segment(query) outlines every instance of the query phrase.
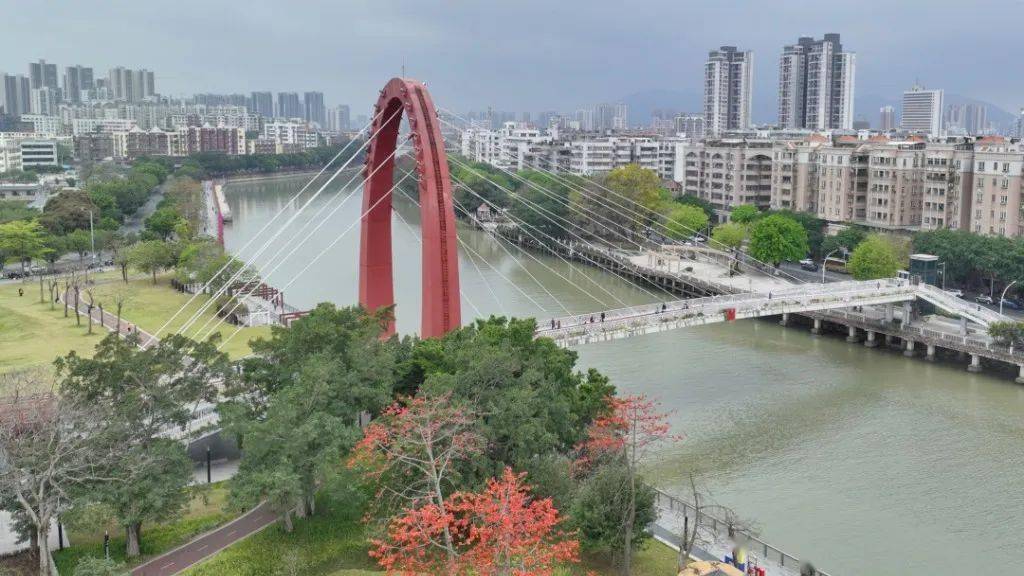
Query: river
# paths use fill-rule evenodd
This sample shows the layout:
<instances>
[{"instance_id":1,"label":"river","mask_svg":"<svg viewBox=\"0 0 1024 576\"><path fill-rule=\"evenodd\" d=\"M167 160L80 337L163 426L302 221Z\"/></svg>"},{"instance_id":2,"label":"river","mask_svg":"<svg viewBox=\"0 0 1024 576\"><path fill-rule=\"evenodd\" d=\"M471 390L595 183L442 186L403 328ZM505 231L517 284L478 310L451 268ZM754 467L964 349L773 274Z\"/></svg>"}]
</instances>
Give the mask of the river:
<instances>
[{"instance_id":1,"label":"river","mask_svg":"<svg viewBox=\"0 0 1024 576\"><path fill-rule=\"evenodd\" d=\"M833 336L814 337L804 329L784 328L767 321L747 321L675 331L579 347L579 368L595 367L609 376L622 393L642 393L659 400L684 440L658 452L649 474L660 487L686 496L689 473L695 471L704 490L757 525L764 540L837 576L861 574L895 575L1016 573L1024 513L1024 388L1003 377L965 372L963 364L906 359L897 352L871 350ZM545 318L570 312L583 313L620 305L656 302L660 299L608 273L542 256L533 259L517 254L523 267L481 231L463 228L459 235L484 261L460 249L464 321L479 312ZM359 217L360 196L357 192L310 241L267 278L272 285L285 288L286 300L303 309L325 300L343 305L356 303L359 232L357 225L300 278L295 275ZM228 250L238 251L300 188L308 176L229 184L225 191L235 219L225 231ZM420 248L417 235L395 218L394 229L397 321L401 333L416 332L419 321ZM280 239L285 240L324 202L337 203L343 196L324 192ZM402 199L395 210L418 230L418 208ZM264 272L270 270L269 251L255 261ZM288 207L278 223L295 213Z\"/></svg>"}]
</instances>

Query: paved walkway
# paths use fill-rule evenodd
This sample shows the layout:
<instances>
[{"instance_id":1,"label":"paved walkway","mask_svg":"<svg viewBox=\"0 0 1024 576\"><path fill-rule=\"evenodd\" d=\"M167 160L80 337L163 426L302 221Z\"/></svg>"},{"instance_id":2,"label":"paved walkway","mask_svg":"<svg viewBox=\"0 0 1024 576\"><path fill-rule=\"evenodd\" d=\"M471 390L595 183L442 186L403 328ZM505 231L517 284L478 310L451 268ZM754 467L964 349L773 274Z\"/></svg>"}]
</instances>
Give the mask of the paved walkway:
<instances>
[{"instance_id":1,"label":"paved walkway","mask_svg":"<svg viewBox=\"0 0 1024 576\"><path fill-rule=\"evenodd\" d=\"M145 348L158 342L160 340L122 317L119 325L117 315L105 310L101 313L99 307L94 307L91 314L94 321L102 327L122 335L126 335L130 333L138 333L140 337L140 347ZM80 293L78 309L81 314L88 316L88 303ZM68 290L69 306L73 311L75 307L73 291ZM58 297L58 302L62 302L64 295L62 292Z\"/></svg>"},{"instance_id":2,"label":"paved walkway","mask_svg":"<svg viewBox=\"0 0 1024 576\"><path fill-rule=\"evenodd\" d=\"M248 536L258 532L276 522L278 516L272 512L266 504L261 504L254 509L224 526L202 535L182 546L165 554L155 558L131 570L131 576L167 576L176 574L204 560Z\"/></svg>"}]
</instances>

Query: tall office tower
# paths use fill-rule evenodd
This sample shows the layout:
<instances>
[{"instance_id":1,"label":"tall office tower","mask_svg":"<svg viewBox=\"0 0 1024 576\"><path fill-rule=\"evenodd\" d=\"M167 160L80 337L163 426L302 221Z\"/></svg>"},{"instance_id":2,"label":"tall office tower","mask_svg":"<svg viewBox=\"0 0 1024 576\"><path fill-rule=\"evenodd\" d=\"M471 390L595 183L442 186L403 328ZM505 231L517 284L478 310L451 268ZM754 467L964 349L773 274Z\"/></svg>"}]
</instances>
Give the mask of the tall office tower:
<instances>
[{"instance_id":1,"label":"tall office tower","mask_svg":"<svg viewBox=\"0 0 1024 576\"><path fill-rule=\"evenodd\" d=\"M93 68L77 65L65 67L63 82L63 96L68 102L75 103L82 103L82 93L94 90Z\"/></svg>"},{"instance_id":2,"label":"tall office tower","mask_svg":"<svg viewBox=\"0 0 1024 576\"><path fill-rule=\"evenodd\" d=\"M751 105L753 53L749 51L738 51L735 46L723 46L719 49L711 51L705 65L704 84L704 113L708 135L713 138L728 130L744 129L750 126L751 118Z\"/></svg>"},{"instance_id":3,"label":"tall office tower","mask_svg":"<svg viewBox=\"0 0 1024 576\"><path fill-rule=\"evenodd\" d=\"M303 118L302 104L297 93L293 92L279 92L277 103L277 117L286 118Z\"/></svg>"},{"instance_id":4,"label":"tall office tower","mask_svg":"<svg viewBox=\"0 0 1024 576\"><path fill-rule=\"evenodd\" d=\"M22 75L14 75L0 74L0 108L4 115L15 117L31 112L31 79Z\"/></svg>"},{"instance_id":5,"label":"tall office tower","mask_svg":"<svg viewBox=\"0 0 1024 576\"><path fill-rule=\"evenodd\" d=\"M927 90L916 84L912 89L904 92L901 117L901 130L926 133L932 135L940 135L942 130L943 90Z\"/></svg>"},{"instance_id":6,"label":"tall office tower","mask_svg":"<svg viewBox=\"0 0 1024 576\"><path fill-rule=\"evenodd\" d=\"M779 66L779 125L783 128L805 128L815 130L852 129L854 114L854 98L856 55L851 52L843 52L839 34L829 33L821 40L805 37L800 38L797 44L784 47Z\"/></svg>"},{"instance_id":7,"label":"tall office tower","mask_svg":"<svg viewBox=\"0 0 1024 576\"><path fill-rule=\"evenodd\" d=\"M154 72L144 69L132 71L133 79L133 84L135 87L135 94L136 98L131 101L142 101L151 99L156 96L155 83L155 76Z\"/></svg>"},{"instance_id":8,"label":"tall office tower","mask_svg":"<svg viewBox=\"0 0 1024 576\"><path fill-rule=\"evenodd\" d=\"M304 120L315 123L322 127L326 125L326 110L324 104L323 92L310 91L304 93L303 100Z\"/></svg>"},{"instance_id":9,"label":"tall office tower","mask_svg":"<svg viewBox=\"0 0 1024 576\"><path fill-rule=\"evenodd\" d=\"M896 118L894 106L887 105L880 108L880 130L885 132L895 130L896 128Z\"/></svg>"},{"instance_id":10,"label":"tall office tower","mask_svg":"<svg viewBox=\"0 0 1024 576\"><path fill-rule=\"evenodd\" d=\"M273 94L270 92L252 92L249 105L249 111L265 118L274 118L274 109Z\"/></svg>"},{"instance_id":11,"label":"tall office tower","mask_svg":"<svg viewBox=\"0 0 1024 576\"><path fill-rule=\"evenodd\" d=\"M48 64L44 59L37 62L33 62L29 64L29 76L31 83L31 89L36 89L46 87L55 90L59 89L58 83L57 68L56 64Z\"/></svg>"}]
</instances>

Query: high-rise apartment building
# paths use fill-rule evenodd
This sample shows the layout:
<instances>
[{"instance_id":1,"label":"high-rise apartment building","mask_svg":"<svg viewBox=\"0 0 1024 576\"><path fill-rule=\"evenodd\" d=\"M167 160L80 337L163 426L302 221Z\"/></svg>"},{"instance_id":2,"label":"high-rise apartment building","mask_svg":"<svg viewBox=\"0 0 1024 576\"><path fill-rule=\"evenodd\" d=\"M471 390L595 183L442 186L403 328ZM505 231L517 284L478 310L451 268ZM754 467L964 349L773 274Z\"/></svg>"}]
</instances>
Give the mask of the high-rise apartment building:
<instances>
[{"instance_id":1,"label":"high-rise apartment building","mask_svg":"<svg viewBox=\"0 0 1024 576\"><path fill-rule=\"evenodd\" d=\"M987 108L983 105L970 103L972 104L954 104L946 107L943 119L943 127L950 134L979 135L986 133L988 129Z\"/></svg>"},{"instance_id":2,"label":"high-rise apartment building","mask_svg":"<svg viewBox=\"0 0 1024 576\"><path fill-rule=\"evenodd\" d=\"M324 103L323 92L310 91L304 93L303 103L304 119L317 124L322 127L326 127L326 109Z\"/></svg>"},{"instance_id":3,"label":"high-rise apartment building","mask_svg":"<svg viewBox=\"0 0 1024 576\"><path fill-rule=\"evenodd\" d=\"M942 129L943 89L927 90L916 84L912 89L904 92L901 116L901 129L908 131L924 133L932 135L941 135Z\"/></svg>"},{"instance_id":4,"label":"high-rise apartment building","mask_svg":"<svg viewBox=\"0 0 1024 576\"><path fill-rule=\"evenodd\" d=\"M303 118L302 104L297 93L293 92L278 92L277 111L276 116L282 118Z\"/></svg>"},{"instance_id":5,"label":"high-rise apartment building","mask_svg":"<svg viewBox=\"0 0 1024 576\"><path fill-rule=\"evenodd\" d=\"M786 129L803 128L815 130L852 129L854 116L854 98L856 55L851 52L844 52L840 40L840 35L829 33L821 40L805 37L800 38L797 44L784 47L779 66L779 125Z\"/></svg>"},{"instance_id":6,"label":"high-rise apartment building","mask_svg":"<svg viewBox=\"0 0 1024 576\"><path fill-rule=\"evenodd\" d=\"M29 64L29 76L31 84L31 89L36 89L46 87L55 90L59 90L58 81L57 68L56 64L48 64L44 59L37 62L33 62Z\"/></svg>"},{"instance_id":7,"label":"high-rise apartment building","mask_svg":"<svg viewBox=\"0 0 1024 576\"><path fill-rule=\"evenodd\" d=\"M274 107L273 94L270 92L252 92L249 107L249 111L265 118L274 118Z\"/></svg>"},{"instance_id":8,"label":"high-rise apartment building","mask_svg":"<svg viewBox=\"0 0 1024 576\"><path fill-rule=\"evenodd\" d=\"M701 114L681 114L675 117L675 133L684 135L684 136L693 140L699 140L705 138L706 128L705 117Z\"/></svg>"},{"instance_id":9,"label":"high-rise apartment building","mask_svg":"<svg viewBox=\"0 0 1024 576\"><path fill-rule=\"evenodd\" d=\"M718 137L723 131L749 128L751 121L751 104L753 53L749 51L738 51L735 46L723 46L719 49L711 51L705 65L704 86L704 114L706 130L710 137Z\"/></svg>"},{"instance_id":10,"label":"high-rise apartment building","mask_svg":"<svg viewBox=\"0 0 1024 576\"><path fill-rule=\"evenodd\" d=\"M14 75L0 74L0 108L4 115L15 117L31 112L31 82L28 77L21 75Z\"/></svg>"},{"instance_id":11,"label":"high-rise apartment building","mask_svg":"<svg viewBox=\"0 0 1024 576\"><path fill-rule=\"evenodd\" d=\"M340 105L329 110L327 117L327 129L334 132L342 132L350 130L350 108L346 105Z\"/></svg>"},{"instance_id":12,"label":"high-rise apartment building","mask_svg":"<svg viewBox=\"0 0 1024 576\"><path fill-rule=\"evenodd\" d=\"M581 129L586 130L593 130L605 132L615 130L624 130L627 126L627 105L623 103L614 104L606 103L595 106L592 111L592 128L586 128L581 125Z\"/></svg>"},{"instance_id":13,"label":"high-rise apartment building","mask_svg":"<svg viewBox=\"0 0 1024 576\"><path fill-rule=\"evenodd\" d=\"M114 100L130 102L141 102L151 99L156 96L154 72L145 69L133 70L122 67L115 67L108 72L108 80L110 95Z\"/></svg>"},{"instance_id":14,"label":"high-rise apartment building","mask_svg":"<svg viewBox=\"0 0 1024 576\"><path fill-rule=\"evenodd\" d=\"M82 102L82 93L94 90L94 76L92 68L76 65L66 67L64 71L63 84L63 98L69 102L77 104Z\"/></svg>"},{"instance_id":15,"label":"high-rise apartment building","mask_svg":"<svg viewBox=\"0 0 1024 576\"><path fill-rule=\"evenodd\" d=\"M895 111L894 107L890 105L887 105L880 108L880 122L879 129L884 132L892 131L897 128Z\"/></svg>"}]
</instances>

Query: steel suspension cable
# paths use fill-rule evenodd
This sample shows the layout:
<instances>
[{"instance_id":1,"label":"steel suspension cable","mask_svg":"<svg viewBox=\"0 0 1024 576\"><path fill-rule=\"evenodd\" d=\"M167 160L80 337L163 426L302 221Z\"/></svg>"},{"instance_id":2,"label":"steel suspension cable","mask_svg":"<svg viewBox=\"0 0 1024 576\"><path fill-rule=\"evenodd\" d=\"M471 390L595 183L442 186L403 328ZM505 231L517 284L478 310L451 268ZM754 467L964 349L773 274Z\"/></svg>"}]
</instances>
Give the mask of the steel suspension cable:
<instances>
[{"instance_id":1,"label":"steel suspension cable","mask_svg":"<svg viewBox=\"0 0 1024 576\"><path fill-rule=\"evenodd\" d=\"M315 181L355 142L360 135L375 122L382 112L378 112L344 147L321 168L319 172L315 175L292 197L290 201L277 211L271 219L252 237L243 245L239 252L245 251L261 234L267 230L280 215L284 213L286 207L290 205ZM151 338L143 345L149 345L155 337L165 330L176 317L202 293L209 287L210 283L227 269L232 260L229 259L225 264L212 275L210 281L206 282L201 290L197 290L156 332L151 333Z\"/></svg>"},{"instance_id":2,"label":"steel suspension cable","mask_svg":"<svg viewBox=\"0 0 1024 576\"><path fill-rule=\"evenodd\" d=\"M354 175L338 194L341 200L307 235L286 254L265 274L266 280L296 253L311 238L355 195L355 191L344 194L349 185L358 177ZM330 200L323 204L313 217L309 220L286 242L279 247L277 251L270 259L271 264L280 253L312 224L331 204ZM247 291L242 298L237 298L231 310L225 314L224 318L218 319L214 326L201 339L208 338L226 317L235 312L242 303L242 299L250 297L258 289L258 284L254 283ZM371 178L404 148L404 141L401 145L396 147L365 179ZM207 320L197 333L203 331L215 317Z\"/></svg>"}]
</instances>

